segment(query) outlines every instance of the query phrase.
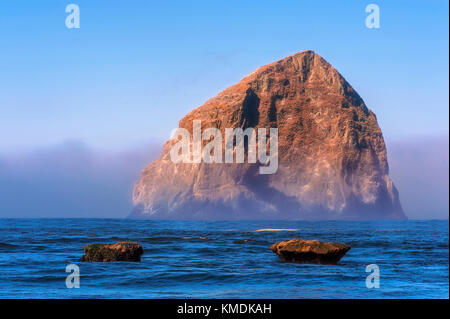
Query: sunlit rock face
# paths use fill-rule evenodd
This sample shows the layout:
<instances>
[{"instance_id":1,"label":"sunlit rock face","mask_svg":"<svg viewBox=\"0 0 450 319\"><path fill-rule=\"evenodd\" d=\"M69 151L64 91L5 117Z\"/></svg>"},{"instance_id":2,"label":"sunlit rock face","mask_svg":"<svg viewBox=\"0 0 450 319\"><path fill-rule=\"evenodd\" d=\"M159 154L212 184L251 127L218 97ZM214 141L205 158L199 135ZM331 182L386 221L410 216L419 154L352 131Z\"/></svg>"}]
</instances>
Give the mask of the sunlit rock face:
<instances>
[{"instance_id":1,"label":"sunlit rock face","mask_svg":"<svg viewBox=\"0 0 450 319\"><path fill-rule=\"evenodd\" d=\"M201 120L202 129L210 127L218 128L224 135L225 128L278 128L278 168L275 174L259 174L260 163L229 164L221 163L173 163L169 152L177 141L169 140L164 146L161 157L147 166L143 171L140 179L135 185L133 195L134 208L130 216L136 218L181 219L370 219L405 219L399 200L398 192L390 178L385 143L374 113L369 110L360 96L335 68L313 51L306 50L259 68L182 118L178 125L192 133L194 120Z\"/></svg>"}]
</instances>

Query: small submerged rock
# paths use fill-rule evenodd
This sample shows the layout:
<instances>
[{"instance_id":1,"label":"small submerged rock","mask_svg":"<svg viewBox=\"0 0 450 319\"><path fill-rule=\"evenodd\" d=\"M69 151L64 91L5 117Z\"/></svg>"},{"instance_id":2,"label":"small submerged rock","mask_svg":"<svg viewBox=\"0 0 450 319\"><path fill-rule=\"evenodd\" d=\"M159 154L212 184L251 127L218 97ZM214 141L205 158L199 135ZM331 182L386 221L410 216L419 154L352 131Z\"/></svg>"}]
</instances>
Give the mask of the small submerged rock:
<instances>
[{"instance_id":1,"label":"small submerged rock","mask_svg":"<svg viewBox=\"0 0 450 319\"><path fill-rule=\"evenodd\" d=\"M238 244L244 244L250 241L249 239L236 239L238 240L234 240L233 243Z\"/></svg>"},{"instance_id":2,"label":"small submerged rock","mask_svg":"<svg viewBox=\"0 0 450 319\"><path fill-rule=\"evenodd\" d=\"M139 262L140 258L143 253L143 249L141 245L137 243L127 242L121 242L113 244L92 244L84 246L84 256L81 257L80 262L101 262L124 261L128 261Z\"/></svg>"},{"instance_id":3,"label":"small submerged rock","mask_svg":"<svg viewBox=\"0 0 450 319\"><path fill-rule=\"evenodd\" d=\"M270 249L280 257L283 261L300 263L323 264L336 264L346 253L351 247L342 243L337 243L321 242L317 240L304 240L297 238L294 239L273 244Z\"/></svg>"}]
</instances>

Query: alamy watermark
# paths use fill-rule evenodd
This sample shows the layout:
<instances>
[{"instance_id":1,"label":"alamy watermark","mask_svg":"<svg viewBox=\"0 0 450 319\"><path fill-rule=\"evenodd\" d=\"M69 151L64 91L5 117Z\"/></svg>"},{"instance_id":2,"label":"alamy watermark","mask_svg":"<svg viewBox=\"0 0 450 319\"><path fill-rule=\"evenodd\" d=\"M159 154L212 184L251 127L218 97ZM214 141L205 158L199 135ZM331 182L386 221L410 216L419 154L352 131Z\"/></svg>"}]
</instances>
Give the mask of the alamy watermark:
<instances>
[{"instance_id":1,"label":"alamy watermark","mask_svg":"<svg viewBox=\"0 0 450 319\"><path fill-rule=\"evenodd\" d=\"M380 288L380 270L378 265L374 264L371 264L366 266L366 273L370 273L366 278L366 286L368 289L379 288Z\"/></svg>"},{"instance_id":2,"label":"alamy watermark","mask_svg":"<svg viewBox=\"0 0 450 319\"><path fill-rule=\"evenodd\" d=\"M170 157L173 163L201 163L202 161L206 163L244 163L246 157L248 163L256 163L257 159L262 166L259 167L259 174L274 174L278 168L278 128L269 128L269 135L266 128L259 128L256 130L253 128L225 128L225 140L223 141L222 132L217 128L206 128L203 132L201 126L201 120L193 120L192 140L188 130L184 128L177 128L174 132L173 139L177 140L177 144L173 145L170 151ZM223 153L223 145L225 145L225 150ZM208 142L203 147L204 142ZM269 152L266 151L269 146Z\"/></svg>"},{"instance_id":3,"label":"alamy watermark","mask_svg":"<svg viewBox=\"0 0 450 319\"><path fill-rule=\"evenodd\" d=\"M80 28L80 9L78 5L76 4L70 4L66 6L65 12L70 14L66 17L65 23L66 27L70 29L76 28L76 29Z\"/></svg>"},{"instance_id":4,"label":"alamy watermark","mask_svg":"<svg viewBox=\"0 0 450 319\"><path fill-rule=\"evenodd\" d=\"M66 288L80 288L80 271L79 267L75 264L68 264L66 268L66 273L70 273L66 278L65 284L66 283Z\"/></svg>"},{"instance_id":5,"label":"alamy watermark","mask_svg":"<svg viewBox=\"0 0 450 319\"><path fill-rule=\"evenodd\" d=\"M377 29L380 28L380 9L378 5L374 4L369 4L368 6L367 4L365 11L370 14L366 17L365 23L366 27L370 29L375 28Z\"/></svg>"}]
</instances>

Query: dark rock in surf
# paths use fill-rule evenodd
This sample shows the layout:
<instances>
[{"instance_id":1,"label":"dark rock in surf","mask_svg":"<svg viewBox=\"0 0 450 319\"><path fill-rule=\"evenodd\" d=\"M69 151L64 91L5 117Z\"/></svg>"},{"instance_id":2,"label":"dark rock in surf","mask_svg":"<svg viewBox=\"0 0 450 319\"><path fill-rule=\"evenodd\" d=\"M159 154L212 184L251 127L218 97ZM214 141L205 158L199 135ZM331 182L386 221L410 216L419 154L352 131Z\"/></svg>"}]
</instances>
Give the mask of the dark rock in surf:
<instances>
[{"instance_id":1,"label":"dark rock in surf","mask_svg":"<svg viewBox=\"0 0 450 319\"><path fill-rule=\"evenodd\" d=\"M85 255L79 260L82 262L105 262L122 261L126 261L139 262L140 258L143 253L143 249L141 245L137 243L127 242L120 242L113 244L94 244L86 245L84 248Z\"/></svg>"}]
</instances>

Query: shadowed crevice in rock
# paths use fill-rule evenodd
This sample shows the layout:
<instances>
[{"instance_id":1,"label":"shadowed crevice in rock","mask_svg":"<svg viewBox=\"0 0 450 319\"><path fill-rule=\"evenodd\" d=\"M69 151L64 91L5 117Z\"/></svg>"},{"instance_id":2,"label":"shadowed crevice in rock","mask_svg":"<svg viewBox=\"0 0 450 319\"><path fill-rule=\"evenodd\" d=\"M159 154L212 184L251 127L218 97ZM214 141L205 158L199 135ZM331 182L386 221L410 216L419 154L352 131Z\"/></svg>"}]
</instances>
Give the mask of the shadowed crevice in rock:
<instances>
[{"instance_id":1,"label":"shadowed crevice in rock","mask_svg":"<svg viewBox=\"0 0 450 319\"><path fill-rule=\"evenodd\" d=\"M269 110L268 111L268 121L275 124L276 126L277 118L277 101L281 100L283 98L278 95L274 95L276 96L273 96L271 101Z\"/></svg>"},{"instance_id":2,"label":"shadowed crevice in rock","mask_svg":"<svg viewBox=\"0 0 450 319\"><path fill-rule=\"evenodd\" d=\"M240 115L239 126L245 130L247 128L252 128L256 126L259 120L259 108L260 100L253 90L249 88L246 93L246 95L242 104L241 114Z\"/></svg>"}]
</instances>

